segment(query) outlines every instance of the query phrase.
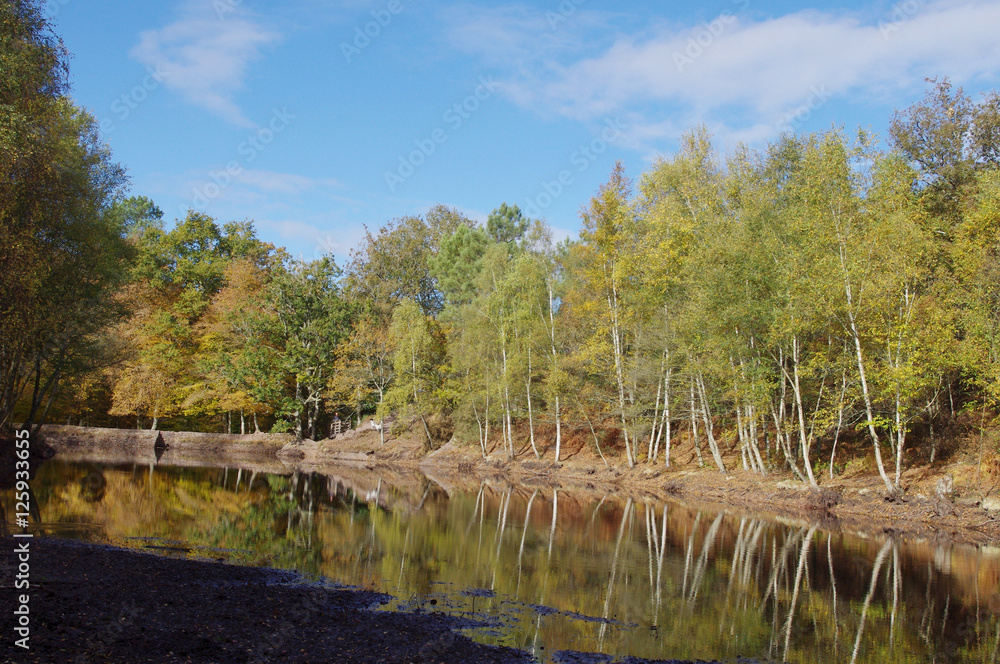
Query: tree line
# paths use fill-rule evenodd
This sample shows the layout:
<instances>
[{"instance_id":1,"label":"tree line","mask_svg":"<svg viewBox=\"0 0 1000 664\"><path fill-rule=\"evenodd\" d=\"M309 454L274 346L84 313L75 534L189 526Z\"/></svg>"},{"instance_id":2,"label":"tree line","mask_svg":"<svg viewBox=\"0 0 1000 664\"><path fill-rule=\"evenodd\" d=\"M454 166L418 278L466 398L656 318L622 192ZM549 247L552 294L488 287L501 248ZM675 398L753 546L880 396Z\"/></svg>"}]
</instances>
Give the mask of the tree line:
<instances>
[{"instance_id":1,"label":"tree line","mask_svg":"<svg viewBox=\"0 0 1000 664\"><path fill-rule=\"evenodd\" d=\"M619 163L581 212L580 238L556 243L544 221L528 219L516 205L502 204L481 224L442 204L370 231L341 268L330 256L304 262L257 238L252 221L224 223L192 210L168 230L160 210L146 197L124 198L126 178L100 141L92 119L65 96L65 55L32 4L4 3L2 64L14 73L0 84L4 109L1 267L0 426L61 420L207 429L293 431L300 437L320 438L333 414L410 423L431 447L455 435L489 452L563 458L567 430L586 433L600 455L622 455L628 464L669 464L677 440L692 442L698 461L728 471L725 455L757 474L784 468L815 487L820 471L834 472L838 442L865 437L887 491L898 492L910 434L920 427L930 434L942 413L995 405L1000 394L1000 269L997 255L1000 212L1000 94L974 100L947 80L932 80L925 98L893 116L885 144L869 131L786 134L759 150L741 146L722 156L703 127L685 133L677 153L659 158L633 181Z\"/></svg>"}]
</instances>

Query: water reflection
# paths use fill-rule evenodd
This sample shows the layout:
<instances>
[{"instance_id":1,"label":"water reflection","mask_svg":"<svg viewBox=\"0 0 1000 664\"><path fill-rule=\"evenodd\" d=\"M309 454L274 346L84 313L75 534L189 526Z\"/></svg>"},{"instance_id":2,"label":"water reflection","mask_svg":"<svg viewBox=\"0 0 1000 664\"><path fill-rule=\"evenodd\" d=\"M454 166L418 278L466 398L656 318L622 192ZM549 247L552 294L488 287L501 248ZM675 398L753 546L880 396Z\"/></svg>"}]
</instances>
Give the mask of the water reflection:
<instances>
[{"instance_id":1,"label":"water reflection","mask_svg":"<svg viewBox=\"0 0 1000 664\"><path fill-rule=\"evenodd\" d=\"M395 594L398 606L499 616L505 629L479 630L481 640L528 649L545 662L553 651L567 649L662 658L731 658L739 655L794 662L997 662L1000 649L1000 551L899 541L890 536L875 541L810 526L704 510L677 502L637 501L627 496L567 493L549 487L525 488L484 481L432 480L419 474L356 468L316 473L276 474L271 467L218 468L52 461L40 468L33 483L44 531L136 547L157 547L157 552L290 568ZM11 495L6 493L3 508L12 516Z\"/></svg>"}]
</instances>

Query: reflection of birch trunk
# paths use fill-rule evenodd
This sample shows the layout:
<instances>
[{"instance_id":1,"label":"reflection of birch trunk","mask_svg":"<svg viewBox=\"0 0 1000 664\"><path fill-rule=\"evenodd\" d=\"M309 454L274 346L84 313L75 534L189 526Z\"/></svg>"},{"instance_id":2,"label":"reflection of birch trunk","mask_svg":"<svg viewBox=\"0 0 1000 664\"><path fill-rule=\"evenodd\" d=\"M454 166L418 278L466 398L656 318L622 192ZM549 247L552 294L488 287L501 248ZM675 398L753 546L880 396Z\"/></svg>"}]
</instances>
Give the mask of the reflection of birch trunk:
<instances>
[{"instance_id":1,"label":"reflection of birch trunk","mask_svg":"<svg viewBox=\"0 0 1000 664\"><path fill-rule=\"evenodd\" d=\"M660 530L660 548L657 566L656 597L656 617L658 618L659 613L662 603L662 577L665 554L666 534L668 511L668 507L665 503L663 506L662 520Z\"/></svg>"},{"instance_id":2,"label":"reflection of birch trunk","mask_svg":"<svg viewBox=\"0 0 1000 664\"><path fill-rule=\"evenodd\" d=\"M798 597L805 568L808 554L811 543L816 527L814 526L810 528L803 541L798 563L791 602L785 628L785 639L783 659L787 661L790 642L791 630Z\"/></svg>"},{"instance_id":3,"label":"reflection of birch trunk","mask_svg":"<svg viewBox=\"0 0 1000 664\"><path fill-rule=\"evenodd\" d=\"M832 555L832 536L828 534L827 539L827 553L830 576L831 589L832 593L832 608L831 613L833 617L834 631L834 649L835 655L839 655L839 622L837 618L837 596L836 583Z\"/></svg>"},{"instance_id":4,"label":"reflection of birch trunk","mask_svg":"<svg viewBox=\"0 0 1000 664\"><path fill-rule=\"evenodd\" d=\"M663 504L663 526L658 528L656 520L655 506L647 505L646 513L646 529L649 554L649 566L651 593L651 603L654 609L653 625L657 623L661 601L661 589L662 571L665 552L665 542L667 518L667 505ZM654 562L655 564L655 577L654 574Z\"/></svg>"},{"instance_id":5,"label":"reflection of birch trunk","mask_svg":"<svg viewBox=\"0 0 1000 664\"><path fill-rule=\"evenodd\" d=\"M517 596L520 587L522 567L522 559L526 536L528 529L532 505L539 491L536 488L533 492L527 504L518 556L518 574L517 591L515 591L515 596Z\"/></svg>"},{"instance_id":6,"label":"reflection of birch trunk","mask_svg":"<svg viewBox=\"0 0 1000 664\"><path fill-rule=\"evenodd\" d=\"M547 554L547 561L551 561L551 558L557 521L558 505L558 490L553 488L553 501L552 516L550 528L549 539Z\"/></svg>"},{"instance_id":7,"label":"reflection of birch trunk","mask_svg":"<svg viewBox=\"0 0 1000 664\"><path fill-rule=\"evenodd\" d=\"M768 582L768 589L762 601L762 606L773 593L775 604L775 613L777 613L778 590L778 582L780 577L784 574L786 569L788 555L797 544L804 532L800 531L795 534L787 536L780 552L780 558L774 550L772 554L771 576Z\"/></svg>"},{"instance_id":8,"label":"reflection of birch trunk","mask_svg":"<svg viewBox=\"0 0 1000 664\"><path fill-rule=\"evenodd\" d=\"M734 551L734 560L731 568L729 588L727 590L727 595L735 586L741 597L745 600L749 597L745 590L749 587L751 576L756 576L754 570L755 562L758 562L757 553L764 530L764 522L753 519L742 519L740 531ZM746 521L746 526L744 531L744 521Z\"/></svg>"},{"instance_id":9,"label":"reflection of birch trunk","mask_svg":"<svg viewBox=\"0 0 1000 664\"><path fill-rule=\"evenodd\" d=\"M737 536L733 549L731 566L727 591L727 598L733 587L736 576L741 570L747 542L747 521L746 517L741 517L739 530Z\"/></svg>"},{"instance_id":10,"label":"reflection of birch trunk","mask_svg":"<svg viewBox=\"0 0 1000 664\"><path fill-rule=\"evenodd\" d=\"M406 532L404 536L404 543L401 555L399 575L397 582L397 587L402 587L402 579L404 575L405 563L408 545L410 538L412 522L408 523Z\"/></svg>"},{"instance_id":11,"label":"reflection of birch trunk","mask_svg":"<svg viewBox=\"0 0 1000 664\"><path fill-rule=\"evenodd\" d=\"M895 635L895 628L899 597L902 581L900 573L900 553L898 543L893 540L893 602L890 621L890 652L894 649Z\"/></svg>"},{"instance_id":12,"label":"reflection of birch trunk","mask_svg":"<svg viewBox=\"0 0 1000 664\"><path fill-rule=\"evenodd\" d=\"M693 604L696 600L707 566L710 554L723 519L723 513L720 512L711 525L705 537L692 579L690 596L688 601Z\"/></svg>"},{"instance_id":13,"label":"reflection of birch trunk","mask_svg":"<svg viewBox=\"0 0 1000 664\"><path fill-rule=\"evenodd\" d=\"M854 647L851 660L852 664L856 661L865 625L867 613L869 607L876 588L879 574L885 558L889 550L893 545L893 541L889 538L883 546L877 555L871 577L870 586L863 605L862 612Z\"/></svg>"},{"instance_id":14,"label":"reflection of birch trunk","mask_svg":"<svg viewBox=\"0 0 1000 664\"><path fill-rule=\"evenodd\" d=\"M508 488L501 502L501 508L498 512L498 531L496 540L497 542L497 555L499 555L499 551L506 525L512 489Z\"/></svg>"},{"instance_id":15,"label":"reflection of birch trunk","mask_svg":"<svg viewBox=\"0 0 1000 664\"><path fill-rule=\"evenodd\" d=\"M473 514L467 527L466 534L466 540L475 522L479 512L481 503L483 500L485 484L485 481L481 481L480 487L478 492Z\"/></svg>"},{"instance_id":16,"label":"reflection of birch trunk","mask_svg":"<svg viewBox=\"0 0 1000 664\"><path fill-rule=\"evenodd\" d=\"M500 562L500 552L504 533L506 525L512 490L508 488L502 500L502 507L498 514L498 531L496 541L496 551L494 563L494 570L491 585L491 590L495 588L497 573Z\"/></svg>"},{"instance_id":17,"label":"reflection of birch trunk","mask_svg":"<svg viewBox=\"0 0 1000 664\"><path fill-rule=\"evenodd\" d=\"M694 546L694 541L702 515L700 511L696 515L694 523L685 548L685 566L682 587L682 595L686 597L689 579L689 575Z\"/></svg>"},{"instance_id":18,"label":"reflection of birch trunk","mask_svg":"<svg viewBox=\"0 0 1000 664\"><path fill-rule=\"evenodd\" d=\"M611 604L611 599L616 578L617 566L620 550L626 526L632 511L632 499L629 497L623 512L612 561L610 574L602 616L604 620L601 625L599 632L599 650L603 649L603 641L607 630L608 620Z\"/></svg>"}]
</instances>

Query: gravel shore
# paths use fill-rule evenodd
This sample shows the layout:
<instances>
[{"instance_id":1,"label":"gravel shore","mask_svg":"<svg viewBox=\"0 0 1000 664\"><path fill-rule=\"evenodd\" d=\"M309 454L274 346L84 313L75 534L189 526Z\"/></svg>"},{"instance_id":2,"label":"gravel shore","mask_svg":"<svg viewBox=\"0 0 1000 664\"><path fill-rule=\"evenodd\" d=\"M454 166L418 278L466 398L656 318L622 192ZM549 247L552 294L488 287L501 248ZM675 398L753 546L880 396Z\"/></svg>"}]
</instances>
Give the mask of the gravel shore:
<instances>
[{"instance_id":1,"label":"gravel shore","mask_svg":"<svg viewBox=\"0 0 1000 664\"><path fill-rule=\"evenodd\" d=\"M328 587L306 582L294 572L237 566L218 562L173 558L111 547L50 538L15 539L1 538L3 633L0 658L3 662L59 664L116 663L141 664L208 663L408 663L516 664L536 661L528 653L508 648L482 645L454 631L463 625L462 619L440 613L401 613L373 610L388 597L374 592ZM29 595L29 649L16 646L16 610L22 594ZM28 541L28 590L14 588L19 563L14 550ZM553 652L555 662L611 662L609 656ZM648 660L625 658L617 661L639 664Z\"/></svg>"}]
</instances>

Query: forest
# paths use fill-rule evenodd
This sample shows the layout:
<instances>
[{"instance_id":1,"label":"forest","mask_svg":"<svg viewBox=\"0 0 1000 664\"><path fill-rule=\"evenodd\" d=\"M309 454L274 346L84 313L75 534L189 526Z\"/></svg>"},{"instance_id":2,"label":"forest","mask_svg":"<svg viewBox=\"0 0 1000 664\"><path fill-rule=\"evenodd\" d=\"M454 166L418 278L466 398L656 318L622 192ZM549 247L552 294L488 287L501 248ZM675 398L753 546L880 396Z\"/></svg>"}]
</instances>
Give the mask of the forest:
<instances>
[{"instance_id":1,"label":"forest","mask_svg":"<svg viewBox=\"0 0 1000 664\"><path fill-rule=\"evenodd\" d=\"M443 204L370 230L342 266L330 256L303 261L258 238L252 220L222 222L195 210L171 222L147 196L129 196L126 170L114 161L93 117L69 98L66 52L31 4L3 3L0 19L0 181L0 428L37 427L46 422L227 432L290 431L300 438L324 438L333 417L376 422L420 432L430 450L454 437L482 452L561 459L568 432L585 432L601 457L670 467L672 445L682 437L693 442L700 462L727 472L722 450L736 447L743 469L762 474L785 469L814 487L820 474L838 469L837 444L848 437L867 441L887 492L896 493L915 431L930 443L930 463L936 454L934 428L943 418L967 411L985 423L1000 400L1000 94L974 99L946 79L929 80L925 97L893 115L885 138L864 130L784 134L763 148L740 146L723 155L704 126L686 132L677 149L632 178L619 163L580 211L579 238L556 242L548 225L502 202L482 224Z\"/></svg>"}]
</instances>

